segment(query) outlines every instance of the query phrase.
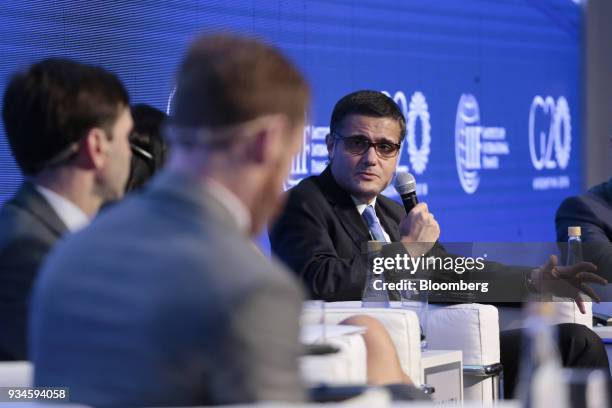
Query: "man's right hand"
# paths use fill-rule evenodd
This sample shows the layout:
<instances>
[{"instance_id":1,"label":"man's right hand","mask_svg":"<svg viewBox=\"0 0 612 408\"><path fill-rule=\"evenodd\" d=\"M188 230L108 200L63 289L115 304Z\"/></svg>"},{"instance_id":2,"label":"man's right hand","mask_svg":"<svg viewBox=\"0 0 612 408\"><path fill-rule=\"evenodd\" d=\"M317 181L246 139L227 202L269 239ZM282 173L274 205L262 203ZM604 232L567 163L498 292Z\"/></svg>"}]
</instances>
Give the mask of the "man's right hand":
<instances>
[{"instance_id":1,"label":"man's right hand","mask_svg":"<svg viewBox=\"0 0 612 408\"><path fill-rule=\"evenodd\" d=\"M432 213L429 212L427 204L423 203L419 203L414 207L402 221L399 226L400 234L400 240L409 252L411 256L419 256L423 255L429 251L438 239L440 234L440 228Z\"/></svg>"}]
</instances>

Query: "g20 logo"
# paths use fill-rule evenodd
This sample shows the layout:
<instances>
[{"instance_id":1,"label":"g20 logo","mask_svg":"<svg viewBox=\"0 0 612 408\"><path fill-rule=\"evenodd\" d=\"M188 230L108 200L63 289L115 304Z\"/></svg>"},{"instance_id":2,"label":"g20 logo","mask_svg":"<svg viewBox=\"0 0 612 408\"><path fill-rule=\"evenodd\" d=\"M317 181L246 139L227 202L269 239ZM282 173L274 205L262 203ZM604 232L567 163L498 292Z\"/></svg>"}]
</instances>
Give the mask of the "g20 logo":
<instances>
[{"instance_id":1,"label":"g20 logo","mask_svg":"<svg viewBox=\"0 0 612 408\"><path fill-rule=\"evenodd\" d=\"M550 95L545 98L538 95L534 98L530 108L529 119L529 148L532 164L536 170L561 168L559 169L565 169L569 162L571 150L571 118L569 106L565 97L561 96L555 101ZM545 116L548 120L543 129L536 133L536 114L539 112Z\"/></svg>"},{"instance_id":2,"label":"g20 logo","mask_svg":"<svg viewBox=\"0 0 612 408\"><path fill-rule=\"evenodd\" d=\"M430 116L426 99L423 93L418 91L414 92L411 97L409 104L403 91L398 91L392 96L386 91L381 92L392 98L400 108L406 120L406 143L410 164L414 173L421 174L425 171L430 152L431 132ZM421 123L421 142L418 146L416 130L417 121ZM407 167L399 165L397 171L408 171ZM401 163L401 153L397 163Z\"/></svg>"}]
</instances>

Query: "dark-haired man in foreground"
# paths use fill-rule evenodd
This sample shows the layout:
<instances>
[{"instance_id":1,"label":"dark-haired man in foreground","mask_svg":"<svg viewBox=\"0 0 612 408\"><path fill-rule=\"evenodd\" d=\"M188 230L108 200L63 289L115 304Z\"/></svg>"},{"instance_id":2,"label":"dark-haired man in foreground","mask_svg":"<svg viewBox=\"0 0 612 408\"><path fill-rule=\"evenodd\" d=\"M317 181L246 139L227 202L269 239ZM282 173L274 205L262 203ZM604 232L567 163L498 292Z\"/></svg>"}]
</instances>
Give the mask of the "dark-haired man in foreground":
<instances>
[{"instance_id":1,"label":"dark-haired man in foreground","mask_svg":"<svg viewBox=\"0 0 612 408\"><path fill-rule=\"evenodd\" d=\"M380 92L364 90L348 94L338 101L332 114L327 144L330 164L319 176L309 177L290 190L285 210L270 230L270 239L273 252L290 266L304 282L314 298L328 301L361 300L368 271L367 260L363 255L363 244L370 240L389 242L401 242L412 256L429 253L440 256L448 255L439 243L433 244L439 239L440 227L424 203L419 203L407 216L402 206L381 194L393 177L406 127L403 115L393 100ZM547 290L560 271L571 282L572 294L577 294L580 288L597 299L593 291L584 282L607 283L595 274L595 266L585 263L573 268L556 267L556 258L549 263L535 270L525 268L526 275L507 274L503 284L519 295L526 293L526 282L532 281L542 290ZM592 331L581 325L559 325L560 343L564 363L577 367L609 367L602 342ZM506 390L512 390L516 376L516 347L520 342L520 331L502 334L502 362L505 366ZM501 267L496 269L496 273L514 272Z\"/></svg>"},{"instance_id":2,"label":"dark-haired man in foreground","mask_svg":"<svg viewBox=\"0 0 612 408\"><path fill-rule=\"evenodd\" d=\"M26 324L31 286L46 255L59 238L67 232L75 231L86 225L104 203L121 198L129 172L130 148L127 138L132 126L127 92L117 77L101 68L62 59L48 59L37 63L12 77L4 93L2 115L7 137L14 157L25 178L17 193L0 208L0 360L26 360Z\"/></svg>"}]
</instances>

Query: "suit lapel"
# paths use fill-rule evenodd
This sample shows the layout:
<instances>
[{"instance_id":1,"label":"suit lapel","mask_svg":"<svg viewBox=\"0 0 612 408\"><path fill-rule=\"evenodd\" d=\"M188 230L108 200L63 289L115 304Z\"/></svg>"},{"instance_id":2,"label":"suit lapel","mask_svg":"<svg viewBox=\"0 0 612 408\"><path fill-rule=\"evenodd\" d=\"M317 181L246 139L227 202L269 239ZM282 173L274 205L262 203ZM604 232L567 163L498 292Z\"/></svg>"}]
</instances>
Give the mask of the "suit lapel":
<instances>
[{"instance_id":1,"label":"suit lapel","mask_svg":"<svg viewBox=\"0 0 612 408\"><path fill-rule=\"evenodd\" d=\"M22 185L10 203L29 212L59 237L67 231L67 227L43 196L37 191L35 186L30 182L26 181Z\"/></svg>"},{"instance_id":2,"label":"suit lapel","mask_svg":"<svg viewBox=\"0 0 612 408\"><path fill-rule=\"evenodd\" d=\"M334 209L343 226L347 231L357 246L361 248L364 242L371 240L370 233L364 221L351 199L352 208L338 205L335 206Z\"/></svg>"},{"instance_id":3,"label":"suit lapel","mask_svg":"<svg viewBox=\"0 0 612 408\"><path fill-rule=\"evenodd\" d=\"M382 200L382 196L379 195L376 202L376 212L379 219L383 227L388 234L392 242L399 242L400 238L399 229L399 225L397 221L393 218L389 210L386 206L386 203Z\"/></svg>"},{"instance_id":4,"label":"suit lapel","mask_svg":"<svg viewBox=\"0 0 612 408\"><path fill-rule=\"evenodd\" d=\"M357 210L356 207L349 194L344 191L336 182L328 166L318 177L318 182L325 196L331 204L340 222L357 247L361 250L363 243L371 239L369 231L365 222Z\"/></svg>"}]
</instances>

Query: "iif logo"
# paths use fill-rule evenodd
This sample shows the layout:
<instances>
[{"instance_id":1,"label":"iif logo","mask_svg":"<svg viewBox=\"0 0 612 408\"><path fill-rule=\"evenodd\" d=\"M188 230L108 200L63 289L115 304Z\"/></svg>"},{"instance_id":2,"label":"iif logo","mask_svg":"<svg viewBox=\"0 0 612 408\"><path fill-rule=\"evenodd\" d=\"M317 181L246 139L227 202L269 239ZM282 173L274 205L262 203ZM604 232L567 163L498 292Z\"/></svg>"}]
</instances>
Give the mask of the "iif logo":
<instances>
[{"instance_id":1,"label":"iif logo","mask_svg":"<svg viewBox=\"0 0 612 408\"><path fill-rule=\"evenodd\" d=\"M461 186L467 194L475 194L480 182L480 171L484 169L499 169L499 155L509 155L509 146L505 140L506 132L504 128L498 127L485 127L480 124L481 119L478 102L472 94L462 94L457 109L455 128L455 151L457 170Z\"/></svg>"},{"instance_id":2,"label":"iif logo","mask_svg":"<svg viewBox=\"0 0 612 408\"><path fill-rule=\"evenodd\" d=\"M285 189L289 189L308 176L321 173L326 167L328 160L328 155L325 138L329 131L329 127L309 126L305 126L304 129L302 147L299 153L294 157L292 161L290 174L285 183Z\"/></svg>"}]
</instances>

